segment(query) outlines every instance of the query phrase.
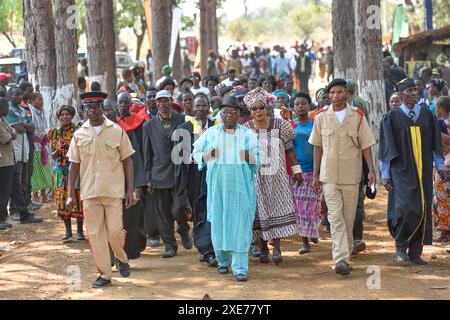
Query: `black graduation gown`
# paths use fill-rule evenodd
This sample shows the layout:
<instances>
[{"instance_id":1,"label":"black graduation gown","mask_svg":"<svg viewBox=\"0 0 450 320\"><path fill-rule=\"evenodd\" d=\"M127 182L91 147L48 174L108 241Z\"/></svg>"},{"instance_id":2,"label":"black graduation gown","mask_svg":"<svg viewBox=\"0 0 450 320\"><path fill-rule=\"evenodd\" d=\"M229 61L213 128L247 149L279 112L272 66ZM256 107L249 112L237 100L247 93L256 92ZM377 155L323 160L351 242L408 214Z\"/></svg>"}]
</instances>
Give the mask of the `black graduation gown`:
<instances>
[{"instance_id":1,"label":"black graduation gown","mask_svg":"<svg viewBox=\"0 0 450 320\"><path fill-rule=\"evenodd\" d=\"M128 209L124 209L124 227L126 231L125 250L129 259L136 259L140 257L140 253L146 249L146 238L147 240L144 224L144 203L141 198L136 205ZM127 134L135 151L132 157L134 176L134 183L135 189L141 188L147 186L146 177L144 170L144 164L142 154L142 125L134 130L127 132Z\"/></svg>"},{"instance_id":2,"label":"black graduation gown","mask_svg":"<svg viewBox=\"0 0 450 320\"><path fill-rule=\"evenodd\" d=\"M198 165L194 163L182 163L175 165L175 190L178 195L183 195L188 198L193 214L194 232L193 230L194 245L202 255L214 255L211 237L211 229L210 222L207 221L207 187L206 178L207 170L206 165L200 172L198 169ZM185 129L190 133L191 139L191 145L194 141L193 126L191 122L186 122L178 127L178 129ZM208 119L208 127L212 127L214 125L213 121ZM191 154L188 154L185 159L190 159ZM178 144L182 142L182 138L176 143ZM193 146L190 151L192 152Z\"/></svg>"},{"instance_id":3,"label":"black graduation gown","mask_svg":"<svg viewBox=\"0 0 450 320\"><path fill-rule=\"evenodd\" d=\"M419 116L415 123L399 108L390 111L383 116L380 129L379 150L378 159L390 164L391 179L394 190L389 193L388 204L388 227L391 234L396 241L400 243L409 242L413 237L420 237L422 244L432 245L432 217L431 210L433 194L433 183L432 179L433 163L433 151L441 156L441 138L436 120L432 113L426 108L421 108ZM420 184L414 153L411 127L419 127L421 144L422 159L422 180ZM422 198L421 184L423 188L423 196Z\"/></svg>"}]
</instances>

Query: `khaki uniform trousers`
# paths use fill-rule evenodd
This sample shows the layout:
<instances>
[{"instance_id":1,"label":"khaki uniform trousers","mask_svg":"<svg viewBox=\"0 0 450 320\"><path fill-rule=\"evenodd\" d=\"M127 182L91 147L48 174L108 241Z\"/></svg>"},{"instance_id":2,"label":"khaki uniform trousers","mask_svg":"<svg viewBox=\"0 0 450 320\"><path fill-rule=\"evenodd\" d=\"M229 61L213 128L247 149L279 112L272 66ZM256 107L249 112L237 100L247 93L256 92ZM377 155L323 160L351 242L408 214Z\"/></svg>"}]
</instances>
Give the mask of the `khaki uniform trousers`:
<instances>
[{"instance_id":1,"label":"khaki uniform trousers","mask_svg":"<svg viewBox=\"0 0 450 320\"><path fill-rule=\"evenodd\" d=\"M84 219L89 239L90 245L95 261L96 265L101 277L107 280L111 280L112 274L111 259L109 245L117 258L124 263L128 263L128 259L124 250L125 238L126 233L123 227L123 199L104 197L96 197L89 199L83 200Z\"/></svg>"},{"instance_id":2,"label":"khaki uniform trousers","mask_svg":"<svg viewBox=\"0 0 450 320\"><path fill-rule=\"evenodd\" d=\"M353 229L359 193L359 184L343 184L323 183L323 188L325 200L328 208L328 218L331 229L331 236L333 245L332 252L333 261L335 264L343 260L349 262L353 248Z\"/></svg>"}]
</instances>

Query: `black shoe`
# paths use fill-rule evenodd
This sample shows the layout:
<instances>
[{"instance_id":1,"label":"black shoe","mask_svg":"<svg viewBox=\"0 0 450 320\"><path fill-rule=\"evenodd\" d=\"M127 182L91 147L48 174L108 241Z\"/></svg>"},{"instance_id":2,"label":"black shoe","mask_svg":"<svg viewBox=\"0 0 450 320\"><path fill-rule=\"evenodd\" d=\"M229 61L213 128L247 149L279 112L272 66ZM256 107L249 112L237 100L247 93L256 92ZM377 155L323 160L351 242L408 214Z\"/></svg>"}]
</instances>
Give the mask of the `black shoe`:
<instances>
[{"instance_id":1,"label":"black shoe","mask_svg":"<svg viewBox=\"0 0 450 320\"><path fill-rule=\"evenodd\" d=\"M257 245L252 245L250 249L251 251L252 256L255 257L260 257L261 253L261 251L258 247Z\"/></svg>"},{"instance_id":2,"label":"black shoe","mask_svg":"<svg viewBox=\"0 0 450 320\"><path fill-rule=\"evenodd\" d=\"M158 238L156 239L149 239L148 241L148 245L153 248L159 247L160 245L160 239Z\"/></svg>"},{"instance_id":3,"label":"black shoe","mask_svg":"<svg viewBox=\"0 0 450 320\"><path fill-rule=\"evenodd\" d=\"M405 266L405 265L409 265L410 263L409 259L406 253L407 252L401 251L397 251L397 253L394 259L394 260L397 264Z\"/></svg>"},{"instance_id":4,"label":"black shoe","mask_svg":"<svg viewBox=\"0 0 450 320\"><path fill-rule=\"evenodd\" d=\"M83 232L83 220L77 220L77 240L81 241L86 239L85 238Z\"/></svg>"},{"instance_id":5,"label":"black shoe","mask_svg":"<svg viewBox=\"0 0 450 320\"><path fill-rule=\"evenodd\" d=\"M244 274L236 274L235 277L236 280L240 282L244 282L248 280L248 276Z\"/></svg>"},{"instance_id":6,"label":"black shoe","mask_svg":"<svg viewBox=\"0 0 450 320\"><path fill-rule=\"evenodd\" d=\"M29 215L27 217L23 218L20 219L20 224L24 224L39 223L43 222L43 218L39 216Z\"/></svg>"},{"instance_id":7,"label":"black shoe","mask_svg":"<svg viewBox=\"0 0 450 320\"><path fill-rule=\"evenodd\" d=\"M10 224L5 221L1 221L0 224L0 230L4 230L10 228L12 228L12 224Z\"/></svg>"},{"instance_id":8,"label":"black shoe","mask_svg":"<svg viewBox=\"0 0 450 320\"><path fill-rule=\"evenodd\" d=\"M29 205L28 205L27 209L30 211L35 211L40 209L43 205L42 203L38 203L34 202Z\"/></svg>"},{"instance_id":9,"label":"black shoe","mask_svg":"<svg viewBox=\"0 0 450 320\"><path fill-rule=\"evenodd\" d=\"M339 261L335 266L335 272L343 276L348 275L351 273L352 269L350 265L345 261Z\"/></svg>"},{"instance_id":10,"label":"black shoe","mask_svg":"<svg viewBox=\"0 0 450 320\"><path fill-rule=\"evenodd\" d=\"M310 252L310 245L305 243L304 243L300 249L299 250L299 254L302 255Z\"/></svg>"},{"instance_id":11,"label":"black shoe","mask_svg":"<svg viewBox=\"0 0 450 320\"><path fill-rule=\"evenodd\" d=\"M366 250L366 245L364 241L360 240L356 240L355 239L353 248L352 253L352 255L355 255L365 250Z\"/></svg>"},{"instance_id":12,"label":"black shoe","mask_svg":"<svg viewBox=\"0 0 450 320\"><path fill-rule=\"evenodd\" d=\"M115 264L117 269L122 277L128 277L131 273L131 269L129 264L128 263L124 263L119 260L120 259L116 259Z\"/></svg>"},{"instance_id":13,"label":"black shoe","mask_svg":"<svg viewBox=\"0 0 450 320\"><path fill-rule=\"evenodd\" d=\"M282 256L281 251L276 251L274 250L272 255L272 259L275 264L277 265L281 263L282 263Z\"/></svg>"},{"instance_id":14,"label":"black shoe","mask_svg":"<svg viewBox=\"0 0 450 320\"><path fill-rule=\"evenodd\" d=\"M319 239L315 238L311 238L311 242L315 243L313 244L318 244L319 243Z\"/></svg>"},{"instance_id":15,"label":"black shoe","mask_svg":"<svg viewBox=\"0 0 450 320\"><path fill-rule=\"evenodd\" d=\"M111 285L111 280L107 280L103 278L99 277L98 277L95 282L92 283L92 288L101 288L106 286Z\"/></svg>"},{"instance_id":16,"label":"black shoe","mask_svg":"<svg viewBox=\"0 0 450 320\"><path fill-rule=\"evenodd\" d=\"M268 251L264 250L261 250L261 253L259 259L261 263L269 263L269 251L267 250Z\"/></svg>"},{"instance_id":17,"label":"black shoe","mask_svg":"<svg viewBox=\"0 0 450 320\"><path fill-rule=\"evenodd\" d=\"M201 254L198 259L200 263L201 262L206 262L208 261L208 257L202 254Z\"/></svg>"},{"instance_id":18,"label":"black shoe","mask_svg":"<svg viewBox=\"0 0 450 320\"><path fill-rule=\"evenodd\" d=\"M169 258L173 257L177 255L177 250L174 248L170 247L166 247L164 252L162 256L164 258Z\"/></svg>"},{"instance_id":19,"label":"black shoe","mask_svg":"<svg viewBox=\"0 0 450 320\"><path fill-rule=\"evenodd\" d=\"M216 258L214 257L216 256L209 256L207 262L208 266L212 267L216 267L218 264L218 262Z\"/></svg>"},{"instance_id":20,"label":"black shoe","mask_svg":"<svg viewBox=\"0 0 450 320\"><path fill-rule=\"evenodd\" d=\"M227 274L229 272L229 268L227 267L223 267L219 266L217 269L218 273L221 274Z\"/></svg>"},{"instance_id":21,"label":"black shoe","mask_svg":"<svg viewBox=\"0 0 450 320\"><path fill-rule=\"evenodd\" d=\"M85 237L83 233L77 233L77 240L81 241L85 240Z\"/></svg>"},{"instance_id":22,"label":"black shoe","mask_svg":"<svg viewBox=\"0 0 450 320\"><path fill-rule=\"evenodd\" d=\"M68 233L67 234L67 231L61 239L61 240L65 241L70 239L73 235L72 233Z\"/></svg>"},{"instance_id":23,"label":"black shoe","mask_svg":"<svg viewBox=\"0 0 450 320\"><path fill-rule=\"evenodd\" d=\"M410 262L413 264L418 265L427 265L428 263L428 262L424 260L419 257L420 258L413 258L415 259L410 258Z\"/></svg>"},{"instance_id":24,"label":"black shoe","mask_svg":"<svg viewBox=\"0 0 450 320\"><path fill-rule=\"evenodd\" d=\"M192 237L187 233L183 235L181 235L182 240L182 244L185 249L188 250L192 249L193 245Z\"/></svg>"}]
</instances>

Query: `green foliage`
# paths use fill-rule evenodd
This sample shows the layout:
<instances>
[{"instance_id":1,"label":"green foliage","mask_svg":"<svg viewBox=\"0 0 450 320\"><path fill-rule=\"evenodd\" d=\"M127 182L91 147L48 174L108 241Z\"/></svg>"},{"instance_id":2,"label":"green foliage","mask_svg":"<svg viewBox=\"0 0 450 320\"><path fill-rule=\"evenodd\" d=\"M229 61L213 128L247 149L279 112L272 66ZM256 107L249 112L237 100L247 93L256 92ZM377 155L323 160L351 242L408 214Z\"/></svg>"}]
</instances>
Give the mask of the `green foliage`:
<instances>
[{"instance_id":1,"label":"green foliage","mask_svg":"<svg viewBox=\"0 0 450 320\"><path fill-rule=\"evenodd\" d=\"M0 32L5 32L9 33L13 31L17 31L22 30L23 26L23 12L22 1L14 0L2 0L0 3Z\"/></svg>"},{"instance_id":2,"label":"green foliage","mask_svg":"<svg viewBox=\"0 0 450 320\"><path fill-rule=\"evenodd\" d=\"M322 36L325 30L331 30L331 8L326 4L318 0L283 0L277 9L272 9L265 7L261 7L246 18L244 16L229 22L226 28L228 34L230 38L236 41L249 40L257 40L262 36L273 38L284 37L292 35L295 38L310 38L317 35Z\"/></svg>"},{"instance_id":3,"label":"green foliage","mask_svg":"<svg viewBox=\"0 0 450 320\"><path fill-rule=\"evenodd\" d=\"M232 36L234 40L239 41L239 42L247 38L248 32L250 28L251 23L247 20L245 18L241 17L232 21L228 24L228 33Z\"/></svg>"},{"instance_id":4,"label":"green foliage","mask_svg":"<svg viewBox=\"0 0 450 320\"><path fill-rule=\"evenodd\" d=\"M414 5L411 1L406 1L406 14L408 22L411 24L416 32L425 30L425 10L423 1L414 1ZM435 29L443 27L449 24L450 18L450 2L447 0L433 0L433 26Z\"/></svg>"},{"instance_id":5,"label":"green foliage","mask_svg":"<svg viewBox=\"0 0 450 320\"><path fill-rule=\"evenodd\" d=\"M142 0L116 0L116 10L115 14L116 24L116 29L133 28L135 34L141 34L143 29L141 23L143 20L145 25L145 12Z\"/></svg>"}]
</instances>

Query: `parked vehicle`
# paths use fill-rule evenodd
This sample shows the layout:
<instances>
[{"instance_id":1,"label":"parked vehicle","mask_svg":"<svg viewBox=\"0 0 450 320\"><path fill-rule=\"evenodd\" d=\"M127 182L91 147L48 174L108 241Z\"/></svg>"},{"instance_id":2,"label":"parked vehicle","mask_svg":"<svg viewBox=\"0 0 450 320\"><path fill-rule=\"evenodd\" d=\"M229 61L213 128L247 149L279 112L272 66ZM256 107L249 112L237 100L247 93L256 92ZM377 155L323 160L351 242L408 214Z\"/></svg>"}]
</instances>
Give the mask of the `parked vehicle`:
<instances>
[{"instance_id":1,"label":"parked vehicle","mask_svg":"<svg viewBox=\"0 0 450 320\"><path fill-rule=\"evenodd\" d=\"M8 79L8 85L16 85L19 83L21 71L20 62L21 64L22 59L18 58L2 58L4 59L0 59L0 73L4 73L11 74L11 78Z\"/></svg>"},{"instance_id":2,"label":"parked vehicle","mask_svg":"<svg viewBox=\"0 0 450 320\"><path fill-rule=\"evenodd\" d=\"M122 71L126 69L129 69L133 67L133 61L128 53L128 52L117 51L116 54L116 67L117 79L119 80L123 80L122 75Z\"/></svg>"},{"instance_id":3,"label":"parked vehicle","mask_svg":"<svg viewBox=\"0 0 450 320\"><path fill-rule=\"evenodd\" d=\"M10 57L13 58L17 58L21 60L26 61L27 56L26 52L26 48L14 48L11 52Z\"/></svg>"}]
</instances>

